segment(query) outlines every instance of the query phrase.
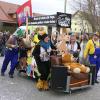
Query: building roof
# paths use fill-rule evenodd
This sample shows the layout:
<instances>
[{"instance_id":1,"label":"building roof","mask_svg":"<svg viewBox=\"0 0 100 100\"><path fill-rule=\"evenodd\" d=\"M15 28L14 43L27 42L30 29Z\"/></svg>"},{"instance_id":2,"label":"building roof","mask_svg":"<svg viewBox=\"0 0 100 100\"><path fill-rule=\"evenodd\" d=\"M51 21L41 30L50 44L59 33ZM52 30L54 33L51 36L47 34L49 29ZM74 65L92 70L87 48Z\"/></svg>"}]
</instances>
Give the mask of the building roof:
<instances>
[{"instance_id":1,"label":"building roof","mask_svg":"<svg viewBox=\"0 0 100 100\"><path fill-rule=\"evenodd\" d=\"M10 3L2 1L0 1L0 20L1 22L12 23L16 23L16 19L15 19L10 15L16 14L16 11L17 9L20 5ZM44 14L37 13L33 13L33 16L41 16Z\"/></svg>"},{"instance_id":2,"label":"building roof","mask_svg":"<svg viewBox=\"0 0 100 100\"><path fill-rule=\"evenodd\" d=\"M5 22L12 23L16 23L16 20L12 18L10 14L12 13L15 14L16 10L19 6L19 5L9 3L1 1L0 2L0 21Z\"/></svg>"}]
</instances>

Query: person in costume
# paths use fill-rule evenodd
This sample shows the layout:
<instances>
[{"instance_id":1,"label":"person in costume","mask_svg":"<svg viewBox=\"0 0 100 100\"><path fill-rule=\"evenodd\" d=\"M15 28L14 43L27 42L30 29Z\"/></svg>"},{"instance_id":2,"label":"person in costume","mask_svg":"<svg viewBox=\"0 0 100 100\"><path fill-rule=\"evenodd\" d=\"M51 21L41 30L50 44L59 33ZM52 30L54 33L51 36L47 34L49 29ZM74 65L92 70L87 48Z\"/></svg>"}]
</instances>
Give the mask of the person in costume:
<instances>
[{"instance_id":1,"label":"person in costume","mask_svg":"<svg viewBox=\"0 0 100 100\"><path fill-rule=\"evenodd\" d=\"M84 51L84 58L85 60L88 56L89 54L89 60L90 64L92 64L96 65L96 75L94 75L95 77L94 76L95 83L99 83L98 79L97 81L97 76L100 66L100 44L99 35L95 33L93 36L94 37L90 40L88 42L86 45L86 47Z\"/></svg>"},{"instance_id":2,"label":"person in costume","mask_svg":"<svg viewBox=\"0 0 100 100\"><path fill-rule=\"evenodd\" d=\"M48 90L48 88L49 88L47 79L50 72L50 58L51 46L49 38L47 34L42 34L44 35L39 35L38 37L40 41L35 47L33 53L33 55L36 61L39 72L41 75L37 83L37 87L40 91L40 89L44 90Z\"/></svg>"},{"instance_id":3,"label":"person in costume","mask_svg":"<svg viewBox=\"0 0 100 100\"><path fill-rule=\"evenodd\" d=\"M44 27L37 27L34 32L35 32L32 40L35 44L39 43L40 40L38 39L38 35L41 35L46 34Z\"/></svg>"},{"instance_id":4,"label":"person in costume","mask_svg":"<svg viewBox=\"0 0 100 100\"><path fill-rule=\"evenodd\" d=\"M19 64L20 70L19 68L19 73L24 72L26 73L27 59L27 52L28 50L25 46L23 40L20 40L19 47Z\"/></svg>"},{"instance_id":5,"label":"person in costume","mask_svg":"<svg viewBox=\"0 0 100 100\"><path fill-rule=\"evenodd\" d=\"M18 29L14 34L10 36L6 44L6 49L5 56L1 70L1 76L4 76L5 74L5 72L9 63L10 61L11 63L11 67L9 73L9 77L12 78L13 78L14 71L17 63L18 63L18 42L20 37L22 37L25 32L24 30Z\"/></svg>"}]
</instances>

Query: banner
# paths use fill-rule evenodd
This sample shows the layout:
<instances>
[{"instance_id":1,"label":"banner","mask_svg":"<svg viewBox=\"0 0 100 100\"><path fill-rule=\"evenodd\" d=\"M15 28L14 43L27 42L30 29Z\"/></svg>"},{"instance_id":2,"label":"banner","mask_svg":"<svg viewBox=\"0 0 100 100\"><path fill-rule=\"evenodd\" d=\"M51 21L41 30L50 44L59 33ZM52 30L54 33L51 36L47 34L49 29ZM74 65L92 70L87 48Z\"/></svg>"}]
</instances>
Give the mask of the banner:
<instances>
[{"instance_id":1,"label":"banner","mask_svg":"<svg viewBox=\"0 0 100 100\"><path fill-rule=\"evenodd\" d=\"M28 24L31 25L51 25L64 28L71 28L71 14L70 14L59 12L56 13L58 14L52 15L39 16L35 17L30 17L29 20Z\"/></svg>"},{"instance_id":2,"label":"banner","mask_svg":"<svg viewBox=\"0 0 100 100\"><path fill-rule=\"evenodd\" d=\"M43 16L40 16L29 18L29 24L36 25L46 25L51 24L51 25L56 23L56 15L47 15Z\"/></svg>"},{"instance_id":3,"label":"banner","mask_svg":"<svg viewBox=\"0 0 100 100\"><path fill-rule=\"evenodd\" d=\"M26 22L26 18L28 15L28 17L32 16L32 11L31 0L28 1L19 7L16 12L17 14L18 22L19 26Z\"/></svg>"},{"instance_id":4,"label":"banner","mask_svg":"<svg viewBox=\"0 0 100 100\"><path fill-rule=\"evenodd\" d=\"M64 13L58 12L57 13L57 26L60 27L71 28L71 14Z\"/></svg>"}]
</instances>

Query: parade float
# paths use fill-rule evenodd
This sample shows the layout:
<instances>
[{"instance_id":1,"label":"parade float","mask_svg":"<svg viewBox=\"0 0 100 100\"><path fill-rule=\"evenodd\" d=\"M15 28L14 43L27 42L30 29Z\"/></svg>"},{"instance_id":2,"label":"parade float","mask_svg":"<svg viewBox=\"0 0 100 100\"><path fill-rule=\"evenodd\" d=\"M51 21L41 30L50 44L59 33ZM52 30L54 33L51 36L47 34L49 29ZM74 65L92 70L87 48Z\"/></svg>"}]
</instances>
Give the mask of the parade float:
<instances>
[{"instance_id":1,"label":"parade float","mask_svg":"<svg viewBox=\"0 0 100 100\"><path fill-rule=\"evenodd\" d=\"M73 55L67 52L68 48L66 48L66 42L69 37L68 38L68 34L60 33L59 30L61 28L65 29L66 28L71 28L71 14L62 13L58 13L55 15L41 16L37 17L33 17L29 19L29 24L27 24L32 26L39 25L43 25L52 27L53 26L57 27L57 30L49 34L51 37L51 42L56 46L57 50L54 50L54 55L51 56L51 70L50 81L50 85L51 89L55 91L59 91L71 93L72 89L73 90L81 89L89 87L93 84L94 84L93 80L94 74L93 75L93 70L95 70L95 66L89 65L83 65L74 61ZM34 74L31 73L34 73L34 65L36 68L36 65L34 60L31 56L29 51L27 61L28 65L26 69L27 69L27 74L28 76L32 76L34 79ZM54 42L55 42L52 38L55 34L56 45ZM27 43L26 41L25 43Z\"/></svg>"},{"instance_id":2,"label":"parade float","mask_svg":"<svg viewBox=\"0 0 100 100\"><path fill-rule=\"evenodd\" d=\"M57 45L58 54L57 52L57 54L52 56L51 59L51 68L52 66L51 73L51 88L56 91L59 91L71 93L72 90L82 89L84 88L91 87L92 84L94 84L93 79L93 78L95 74L93 74L93 70L95 73L95 66L91 65L84 65L79 63L75 61L74 62L74 58L73 55L68 52L68 48L66 48L66 40L65 42L67 35L62 34L62 35L57 36L63 37L62 39L61 37L60 43L55 44Z\"/></svg>"}]
</instances>

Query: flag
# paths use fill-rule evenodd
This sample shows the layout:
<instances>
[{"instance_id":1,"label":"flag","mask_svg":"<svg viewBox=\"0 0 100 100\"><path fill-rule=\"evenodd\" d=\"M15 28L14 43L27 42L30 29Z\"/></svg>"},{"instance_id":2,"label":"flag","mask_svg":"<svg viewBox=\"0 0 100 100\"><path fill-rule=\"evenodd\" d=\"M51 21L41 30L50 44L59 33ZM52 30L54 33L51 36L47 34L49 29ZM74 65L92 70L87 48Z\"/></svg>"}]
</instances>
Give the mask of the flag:
<instances>
[{"instance_id":1,"label":"flag","mask_svg":"<svg viewBox=\"0 0 100 100\"><path fill-rule=\"evenodd\" d=\"M32 16L32 9L31 0L28 1L19 7L16 12L17 13L17 17L19 26L24 23L26 22L26 18L27 16L30 17Z\"/></svg>"}]
</instances>

